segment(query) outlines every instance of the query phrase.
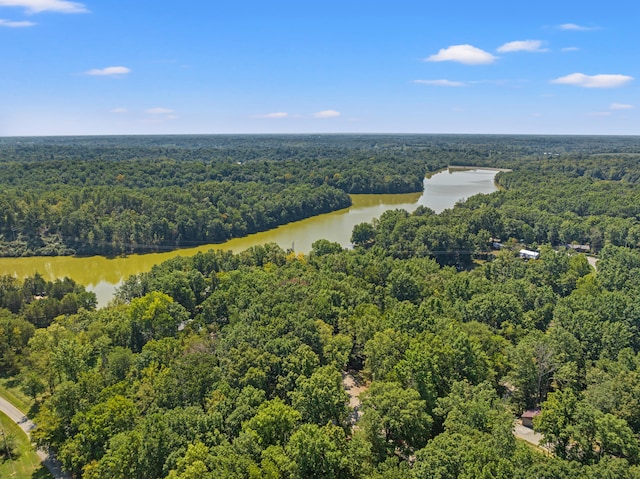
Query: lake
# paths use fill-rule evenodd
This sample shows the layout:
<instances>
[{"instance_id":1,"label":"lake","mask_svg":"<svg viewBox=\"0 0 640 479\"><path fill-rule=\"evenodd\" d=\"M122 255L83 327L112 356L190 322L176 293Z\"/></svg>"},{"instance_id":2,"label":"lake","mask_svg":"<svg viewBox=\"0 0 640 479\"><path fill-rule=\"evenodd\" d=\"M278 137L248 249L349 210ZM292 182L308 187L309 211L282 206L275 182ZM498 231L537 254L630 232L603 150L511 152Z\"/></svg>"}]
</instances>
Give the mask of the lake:
<instances>
[{"instance_id":1,"label":"lake","mask_svg":"<svg viewBox=\"0 0 640 479\"><path fill-rule=\"evenodd\" d=\"M404 209L411 212L421 205L427 206L438 213L453 206L457 202L479 193L490 193L497 190L494 180L497 170L483 169L466 170L444 170L424 179L424 192L418 193L391 195L352 195L353 206L344 209L284 225L272 230L230 240L224 243L203 245L194 248L180 249L162 253L154 253L112 258L98 256L88 257L46 257L0 258L0 275L12 275L22 279L38 272L47 280L69 277L97 294L99 306L105 306L111 298L117 287L130 275L148 271L155 265L178 255L190 256L213 249L223 249L238 252L258 244L273 242L285 249L292 248L298 252L309 253L313 242L322 238L339 243L344 247L350 246L350 239L353 227L361 222L369 222L389 209Z\"/></svg>"}]
</instances>

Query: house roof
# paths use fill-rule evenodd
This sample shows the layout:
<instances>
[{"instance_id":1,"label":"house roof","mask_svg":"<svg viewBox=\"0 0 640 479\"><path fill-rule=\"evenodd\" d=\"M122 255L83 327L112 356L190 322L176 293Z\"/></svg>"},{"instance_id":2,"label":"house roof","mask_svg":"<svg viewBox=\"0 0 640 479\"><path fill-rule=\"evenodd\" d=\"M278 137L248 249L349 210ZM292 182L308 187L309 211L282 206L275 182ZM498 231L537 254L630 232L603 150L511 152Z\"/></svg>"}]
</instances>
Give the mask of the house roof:
<instances>
[{"instance_id":1,"label":"house roof","mask_svg":"<svg viewBox=\"0 0 640 479\"><path fill-rule=\"evenodd\" d=\"M540 409L535 409L531 410L528 410L522 413L521 418L531 418L531 419L535 417L541 413Z\"/></svg>"}]
</instances>

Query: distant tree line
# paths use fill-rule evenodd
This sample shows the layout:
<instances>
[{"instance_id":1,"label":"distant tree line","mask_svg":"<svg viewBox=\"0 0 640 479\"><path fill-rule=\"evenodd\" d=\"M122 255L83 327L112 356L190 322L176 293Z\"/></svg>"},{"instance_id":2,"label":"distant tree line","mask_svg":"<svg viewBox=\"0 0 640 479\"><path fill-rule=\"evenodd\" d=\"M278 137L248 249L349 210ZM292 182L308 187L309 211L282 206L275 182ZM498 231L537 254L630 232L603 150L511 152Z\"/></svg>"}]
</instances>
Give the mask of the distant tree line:
<instances>
[{"instance_id":1,"label":"distant tree line","mask_svg":"<svg viewBox=\"0 0 640 479\"><path fill-rule=\"evenodd\" d=\"M134 145L120 144L105 146L59 142L55 139L36 141L26 146L20 141L0 142L0 182L3 192L0 202L0 256L95 254L113 255L132 252L153 251L222 241L275 227L279 225L343 208L352 204L347 193L399 193L421 191L424 173L447 165L443 161L432 157L423 158L396 152L394 147L379 151L374 146L365 152L358 146L318 146L309 150L292 145L262 147L251 143L230 148L193 148L189 143L163 148L144 145L145 136Z\"/></svg>"},{"instance_id":2,"label":"distant tree line","mask_svg":"<svg viewBox=\"0 0 640 479\"><path fill-rule=\"evenodd\" d=\"M458 233L455 249L476 249L488 230L493 236L556 244L564 242L591 243L596 250L606 243L634 246L640 242L640 231L636 221L638 200L635 185L640 177L640 157L634 137L427 136L414 135L267 136L99 137L61 138L7 138L0 140L0 255L107 255L160 250L223 241L350 205L349 193L399 193L420 191L424 174L451 164L510 168L516 171L498 176L498 182L507 191L469 201L466 208L495 207L502 218L495 219L494 230L471 228L469 234L477 236L464 241Z\"/></svg>"}]
</instances>

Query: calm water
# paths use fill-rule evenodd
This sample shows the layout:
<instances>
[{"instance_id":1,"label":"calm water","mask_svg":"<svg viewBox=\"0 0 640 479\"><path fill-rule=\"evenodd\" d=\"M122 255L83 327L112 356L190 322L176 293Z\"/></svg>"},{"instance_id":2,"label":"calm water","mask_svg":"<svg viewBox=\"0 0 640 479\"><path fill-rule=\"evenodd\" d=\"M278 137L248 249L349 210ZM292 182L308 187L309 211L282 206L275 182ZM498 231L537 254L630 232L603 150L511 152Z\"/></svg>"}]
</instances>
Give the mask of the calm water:
<instances>
[{"instance_id":1,"label":"calm water","mask_svg":"<svg viewBox=\"0 0 640 479\"><path fill-rule=\"evenodd\" d=\"M368 222L390 209L405 209L411 212L421 205L427 206L437 212L450 208L457 202L479 193L491 193L497 189L494 183L496 170L443 171L425 179L423 193L392 195L352 195L353 205L349 208L284 225L276 229L231 240L224 243L177 250L169 252L127 256L110 259L98 256L85 258L65 257L0 258L0 275L12 275L21 279L39 272L47 281L68 276L97 294L100 307L106 305L118 285L130 275L148 271L154 265L179 255L188 256L214 248L238 252L258 244L275 242L284 249L292 248L299 252L309 252L314 241L323 238L349 246L353 226L363 222Z\"/></svg>"}]
</instances>

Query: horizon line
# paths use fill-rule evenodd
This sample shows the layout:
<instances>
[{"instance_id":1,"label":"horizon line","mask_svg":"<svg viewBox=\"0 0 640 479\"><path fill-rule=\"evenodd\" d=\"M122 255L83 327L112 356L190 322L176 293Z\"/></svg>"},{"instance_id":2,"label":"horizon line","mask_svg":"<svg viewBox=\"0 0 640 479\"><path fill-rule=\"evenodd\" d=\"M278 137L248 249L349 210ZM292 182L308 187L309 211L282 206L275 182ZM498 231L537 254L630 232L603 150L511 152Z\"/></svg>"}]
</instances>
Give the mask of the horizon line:
<instances>
[{"instance_id":1,"label":"horizon line","mask_svg":"<svg viewBox=\"0 0 640 479\"><path fill-rule=\"evenodd\" d=\"M366 136L556 136L570 136L581 137L585 136L596 137L640 137L640 133L634 134L592 133L453 133L455 132L443 133L391 132L308 132L302 133L298 132L284 133L248 133L243 133L104 133L82 134L35 134L13 135L0 135L0 140L4 139L27 138L65 138L116 137L138 137L213 136L353 136L357 135Z\"/></svg>"}]
</instances>

